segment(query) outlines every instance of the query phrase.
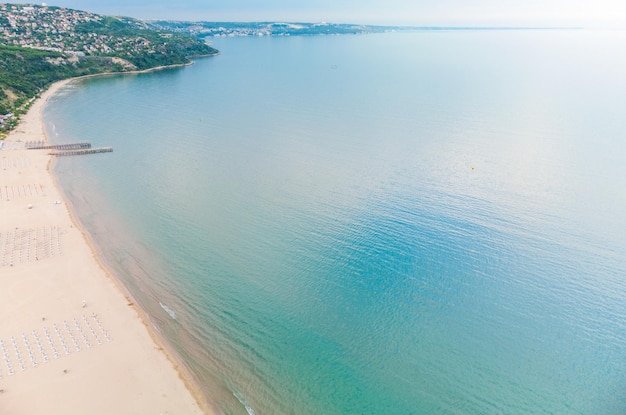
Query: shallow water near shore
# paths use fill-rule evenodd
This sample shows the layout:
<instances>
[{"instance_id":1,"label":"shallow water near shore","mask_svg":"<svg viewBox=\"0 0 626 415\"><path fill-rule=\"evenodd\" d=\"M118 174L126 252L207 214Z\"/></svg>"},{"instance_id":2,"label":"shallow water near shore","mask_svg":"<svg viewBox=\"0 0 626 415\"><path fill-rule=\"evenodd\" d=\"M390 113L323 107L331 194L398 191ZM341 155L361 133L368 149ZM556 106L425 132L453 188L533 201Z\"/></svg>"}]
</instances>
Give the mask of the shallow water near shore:
<instances>
[{"instance_id":1,"label":"shallow water near shore","mask_svg":"<svg viewBox=\"0 0 626 415\"><path fill-rule=\"evenodd\" d=\"M198 60L193 66L144 74L95 78L73 83L51 98L43 113L52 143L88 141L95 146L114 146L113 154L59 158L54 166L62 187L101 254L192 371L217 408L228 414L623 414L626 410L626 177L625 60L622 51L626 33L579 31L457 31L357 36L222 39L215 42L222 55Z\"/></svg>"}]
</instances>

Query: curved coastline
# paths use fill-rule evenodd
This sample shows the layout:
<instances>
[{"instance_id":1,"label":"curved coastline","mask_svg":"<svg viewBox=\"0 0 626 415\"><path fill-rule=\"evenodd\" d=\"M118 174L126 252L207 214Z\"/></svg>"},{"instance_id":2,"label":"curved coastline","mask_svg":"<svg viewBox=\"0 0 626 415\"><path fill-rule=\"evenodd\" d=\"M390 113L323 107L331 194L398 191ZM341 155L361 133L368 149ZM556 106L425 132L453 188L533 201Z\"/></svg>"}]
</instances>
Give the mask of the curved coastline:
<instances>
[{"instance_id":1,"label":"curved coastline","mask_svg":"<svg viewBox=\"0 0 626 415\"><path fill-rule=\"evenodd\" d=\"M97 246L76 216L53 171L54 157L41 150L16 149L1 152L3 158L17 160L26 166L5 176L2 185L20 185L25 182L39 181L43 192L42 199L33 201L26 209L15 200L0 206L5 212L5 231L48 226L61 229L58 243L63 240L63 254L34 263L18 264L9 270L6 283L12 288L14 297L0 305L0 311L16 316L10 324L0 330L0 339L7 339L32 330L33 336L48 328L46 321L68 321L60 319L84 318L88 322L89 313L107 321L106 333L111 333L112 341L85 353L76 353L58 361L49 360L44 353L46 365L36 365L22 375L0 379L0 385L6 392L2 397L8 408L31 413L40 413L40 408L69 414L88 413L150 413L155 411L186 414L215 414L191 372L150 322L150 316L138 306L122 282L102 260ZM68 84L89 77L148 72L193 64L192 62L140 71L89 75L60 81L53 84L36 100L15 129L6 137L5 142L48 141L42 111L50 98ZM27 287L14 288L26 280L41 286L53 284L54 289L29 295ZM46 389L43 399L26 399L33 393L39 393L44 384ZM82 365L89 368L94 382L87 381L81 370ZM55 338L49 345L39 347L43 353L58 342ZM95 399L104 403L96 408L89 403ZM46 386L52 381L60 385L57 389ZM27 301L20 301L20 294L30 297ZM81 291L81 300L77 300L77 291ZM59 370L59 364L70 369ZM72 399L61 399L68 394ZM65 316L53 319L64 312ZM74 364L80 369L71 369Z\"/></svg>"}]
</instances>

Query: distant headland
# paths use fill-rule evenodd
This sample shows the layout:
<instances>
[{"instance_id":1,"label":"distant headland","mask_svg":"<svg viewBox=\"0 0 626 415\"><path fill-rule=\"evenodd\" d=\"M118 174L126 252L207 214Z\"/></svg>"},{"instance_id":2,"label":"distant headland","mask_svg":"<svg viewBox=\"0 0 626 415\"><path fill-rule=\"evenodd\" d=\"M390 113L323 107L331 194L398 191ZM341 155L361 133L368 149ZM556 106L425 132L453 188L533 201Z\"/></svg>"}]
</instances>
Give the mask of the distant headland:
<instances>
[{"instance_id":1,"label":"distant headland","mask_svg":"<svg viewBox=\"0 0 626 415\"><path fill-rule=\"evenodd\" d=\"M52 83L60 80L87 75L153 70L158 68L191 63L190 58L215 55L220 52L209 45L208 39L218 37L255 36L287 36L363 34L418 30L518 30L539 29L532 27L505 28L493 27L427 27L385 26L325 23L249 22L199 22L156 20L140 20L128 17L104 16L88 12L46 5L1 3L0 8L0 139L17 125L20 116L26 112L35 99Z\"/></svg>"},{"instance_id":2,"label":"distant headland","mask_svg":"<svg viewBox=\"0 0 626 415\"><path fill-rule=\"evenodd\" d=\"M55 81L80 76L107 73L148 70L160 67L190 63L192 57L215 55L218 51L196 37L153 28L147 23L133 18L103 16L87 12L50 6L13 4L0 4L0 129L6 131L14 127L36 97Z\"/></svg>"}]
</instances>

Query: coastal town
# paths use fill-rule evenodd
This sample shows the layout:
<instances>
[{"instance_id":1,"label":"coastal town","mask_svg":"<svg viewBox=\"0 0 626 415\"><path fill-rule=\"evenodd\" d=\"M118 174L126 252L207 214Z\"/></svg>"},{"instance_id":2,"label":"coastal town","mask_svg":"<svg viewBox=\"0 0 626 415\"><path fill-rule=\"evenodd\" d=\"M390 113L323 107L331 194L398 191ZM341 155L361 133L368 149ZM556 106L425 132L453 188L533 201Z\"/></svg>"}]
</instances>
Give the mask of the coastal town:
<instances>
[{"instance_id":1,"label":"coastal town","mask_svg":"<svg viewBox=\"0 0 626 415\"><path fill-rule=\"evenodd\" d=\"M48 6L44 4L27 6L15 4L0 4L0 42L9 45L41 49L74 54L80 56L118 55L121 51L125 51L128 55L140 53L154 53L159 46L145 37L139 36L133 36L129 37L116 35L115 32L105 34L102 29L106 21L117 20L138 29L148 29L140 20L106 17L82 11ZM163 38L168 38L169 34L162 34Z\"/></svg>"},{"instance_id":2,"label":"coastal town","mask_svg":"<svg viewBox=\"0 0 626 415\"><path fill-rule=\"evenodd\" d=\"M20 116L26 112L34 99L52 83L64 79L102 73L124 72L190 63L190 57L214 55L219 52L194 36L150 27L146 22L131 18L105 16L87 12L45 5L31 5L0 3L0 139L17 125Z\"/></svg>"},{"instance_id":3,"label":"coastal town","mask_svg":"<svg viewBox=\"0 0 626 415\"><path fill-rule=\"evenodd\" d=\"M270 22L210 22L202 21L196 22L174 21L145 21L151 28L179 33L183 33L202 38L239 37L290 36L345 35L357 35L411 30L411 27L389 26L378 26L355 24L341 24L325 22L312 23Z\"/></svg>"},{"instance_id":4,"label":"coastal town","mask_svg":"<svg viewBox=\"0 0 626 415\"><path fill-rule=\"evenodd\" d=\"M398 29L390 27L324 23L273 23L269 22L229 23L162 21L141 20L128 17L108 16L43 4L20 4L0 3L0 140L19 123L19 117L25 113L35 98L51 84L59 80L101 73L124 72L190 63L189 57L214 55L219 52L210 46L210 38L244 36L277 36L375 33Z\"/></svg>"}]
</instances>

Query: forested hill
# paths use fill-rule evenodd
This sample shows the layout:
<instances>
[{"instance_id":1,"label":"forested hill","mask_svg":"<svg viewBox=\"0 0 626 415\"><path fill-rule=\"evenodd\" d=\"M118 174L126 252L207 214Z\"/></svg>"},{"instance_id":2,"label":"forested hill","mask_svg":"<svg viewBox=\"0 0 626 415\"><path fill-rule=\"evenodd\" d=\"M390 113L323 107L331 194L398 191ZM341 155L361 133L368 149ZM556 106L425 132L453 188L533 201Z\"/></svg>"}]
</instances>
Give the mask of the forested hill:
<instances>
[{"instance_id":1,"label":"forested hill","mask_svg":"<svg viewBox=\"0 0 626 415\"><path fill-rule=\"evenodd\" d=\"M184 34L150 28L143 22L135 19L104 16L76 10L36 5L0 4L0 115L16 111L54 81L80 75L150 69L158 66L188 63L191 57L217 54L216 50L197 38ZM0 118L0 124L9 122Z\"/></svg>"}]
</instances>

